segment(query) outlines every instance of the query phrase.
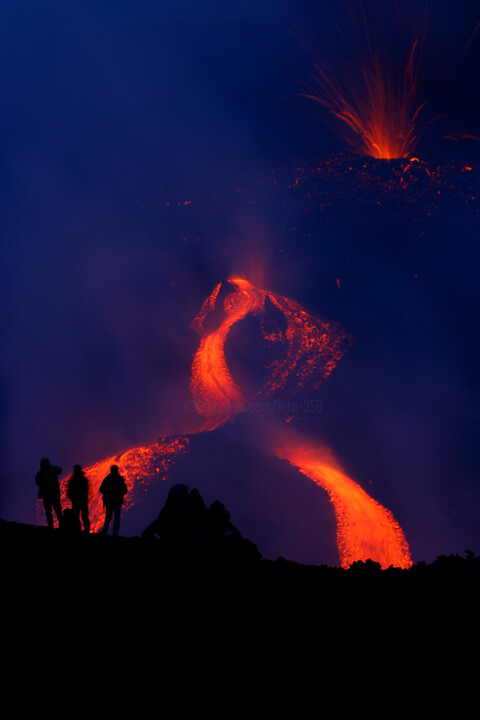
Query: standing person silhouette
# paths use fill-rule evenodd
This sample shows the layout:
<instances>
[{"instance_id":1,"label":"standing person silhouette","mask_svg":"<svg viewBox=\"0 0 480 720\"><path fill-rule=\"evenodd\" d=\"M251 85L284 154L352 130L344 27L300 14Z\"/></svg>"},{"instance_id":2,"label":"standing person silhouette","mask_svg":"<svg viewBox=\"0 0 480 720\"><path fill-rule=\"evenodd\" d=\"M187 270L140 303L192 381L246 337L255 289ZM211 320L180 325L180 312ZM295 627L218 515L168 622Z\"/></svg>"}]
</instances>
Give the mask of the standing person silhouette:
<instances>
[{"instance_id":1,"label":"standing person silhouette","mask_svg":"<svg viewBox=\"0 0 480 720\"><path fill-rule=\"evenodd\" d=\"M72 506L72 511L76 522L80 523L80 515L82 520L83 529L87 534L90 530L90 525L88 513L89 482L80 465L73 466L73 473L68 481L67 496L71 502Z\"/></svg>"},{"instance_id":2,"label":"standing person silhouette","mask_svg":"<svg viewBox=\"0 0 480 720\"><path fill-rule=\"evenodd\" d=\"M103 503L105 507L105 521L101 533L107 534L112 517L114 517L113 530L113 535L118 535L120 524L121 509L124 500L124 496L128 491L125 479L118 473L118 466L112 464L110 474L103 480L99 490L103 496Z\"/></svg>"},{"instance_id":3,"label":"standing person silhouette","mask_svg":"<svg viewBox=\"0 0 480 720\"><path fill-rule=\"evenodd\" d=\"M40 462L40 470L37 472L35 480L38 487L38 498L42 499L46 515L48 527L52 529L54 528L52 509L54 510L60 527L63 519L60 498L59 475L62 473L61 468L51 465L49 458L42 458Z\"/></svg>"}]
</instances>

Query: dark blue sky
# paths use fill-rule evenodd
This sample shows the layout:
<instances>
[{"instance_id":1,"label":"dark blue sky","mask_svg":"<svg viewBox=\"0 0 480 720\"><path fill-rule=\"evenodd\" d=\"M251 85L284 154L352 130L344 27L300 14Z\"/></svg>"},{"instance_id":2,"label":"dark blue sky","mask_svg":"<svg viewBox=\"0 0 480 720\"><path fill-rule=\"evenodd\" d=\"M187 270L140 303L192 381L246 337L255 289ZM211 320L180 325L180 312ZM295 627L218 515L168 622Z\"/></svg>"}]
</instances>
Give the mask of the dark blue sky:
<instances>
[{"instance_id":1,"label":"dark blue sky","mask_svg":"<svg viewBox=\"0 0 480 720\"><path fill-rule=\"evenodd\" d=\"M288 182L272 183L272 172L284 178L294 167L336 156L345 149L328 122L322 122L298 96L297 78L308 70L308 61L290 31L294 17L314 28L321 44L333 39L329 23L311 14L312 3L267 1L203 2L41 2L0 2L0 161L2 350L1 381L2 518L25 521L34 519L34 477L40 457L47 455L66 469L184 428L189 366L197 342L189 324L213 286L229 274L262 264L268 288L296 299L313 312L341 321L358 340L323 391L324 413L307 429L326 437L357 478L399 516L418 560L445 552L480 551L478 429L478 212L458 197L455 173L431 217L415 195L394 218L347 191L343 206L337 198L327 223L322 212L306 214L301 199L288 191ZM422 140L418 153L434 164L472 162L473 182L478 182L478 143L440 140L448 128L478 135L479 38L462 61L457 61L479 18L474 2L445 3L431 20L431 57L448 71L428 94L429 112L439 118ZM418 217L427 227L420 239L416 231Z\"/></svg>"}]
</instances>

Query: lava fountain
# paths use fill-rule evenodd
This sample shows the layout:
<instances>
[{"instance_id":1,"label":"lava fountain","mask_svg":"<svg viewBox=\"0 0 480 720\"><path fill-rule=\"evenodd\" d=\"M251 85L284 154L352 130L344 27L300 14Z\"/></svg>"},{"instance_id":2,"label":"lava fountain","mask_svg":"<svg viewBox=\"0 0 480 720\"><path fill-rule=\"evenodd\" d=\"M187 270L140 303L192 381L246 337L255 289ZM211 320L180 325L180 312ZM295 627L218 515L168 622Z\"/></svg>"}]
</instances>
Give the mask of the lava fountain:
<instances>
[{"instance_id":1,"label":"lava fountain","mask_svg":"<svg viewBox=\"0 0 480 720\"><path fill-rule=\"evenodd\" d=\"M368 4L358 1L354 5L347 2L344 9L344 15L338 23L333 17L328 19L332 32L342 46L330 52L336 61L329 61L315 39L303 32L302 42L306 46L312 69L303 83L306 90L301 94L326 109L334 119L342 139L356 154L381 159L405 158L413 152L418 140L418 117L424 105L419 99L423 68L422 56L426 27L426 18L403 27L390 4L374 2Z\"/></svg>"},{"instance_id":2,"label":"lava fountain","mask_svg":"<svg viewBox=\"0 0 480 720\"><path fill-rule=\"evenodd\" d=\"M193 322L193 327L201 336L200 345L193 359L190 387L202 424L197 432L210 432L246 410L249 402L274 396L280 390L292 394L316 388L328 377L353 340L338 323L321 319L305 310L298 302L271 292L259 289L243 278L236 277L216 286ZM334 506L338 527L337 540L342 567L347 567L356 560L374 559L383 566L408 567L411 563L408 545L401 529L389 511L374 500L356 483L314 447L300 447L292 434L287 434L281 448L274 451L277 456L288 461L325 490ZM143 492L155 481L166 478L169 470L182 454L189 451L189 435L163 438L152 444L135 448L103 460L84 469L90 481L92 500L90 504L91 524L94 531L101 527L103 515L98 488L113 464L117 464L129 487L126 508L132 507ZM250 398L246 397L231 375L225 356L225 344L231 328L249 314L258 315L263 341L273 352L266 382Z\"/></svg>"}]
</instances>

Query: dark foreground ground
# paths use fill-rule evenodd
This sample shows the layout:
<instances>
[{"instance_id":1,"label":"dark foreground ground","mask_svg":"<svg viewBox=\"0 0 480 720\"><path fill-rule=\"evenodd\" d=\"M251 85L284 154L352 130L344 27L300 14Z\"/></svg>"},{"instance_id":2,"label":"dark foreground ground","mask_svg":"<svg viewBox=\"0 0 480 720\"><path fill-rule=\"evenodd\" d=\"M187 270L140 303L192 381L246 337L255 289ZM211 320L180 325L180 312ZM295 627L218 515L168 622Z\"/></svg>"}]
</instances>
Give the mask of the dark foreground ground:
<instances>
[{"instance_id":1,"label":"dark foreground ground","mask_svg":"<svg viewBox=\"0 0 480 720\"><path fill-rule=\"evenodd\" d=\"M435 674L437 684L445 673L451 691L454 673L463 675L462 698L469 685L468 674L475 671L478 636L478 594L480 557L474 555L441 557L431 564L418 563L408 570L380 570L376 563L358 563L348 570L324 566L303 566L280 558L276 561L259 560L255 552L230 552L226 547L209 555L181 557L163 552L159 540L92 535L65 535L61 531L0 521L3 573L3 655L7 661L4 676L4 701L13 710L33 710L45 703L62 707L71 704L81 712L92 709L145 713L158 698L181 713L206 706L214 713L226 702L241 706L253 693L270 703L294 702L297 709L309 697L328 690L345 691L344 702L351 702L357 687L378 682L402 693L426 672Z\"/></svg>"}]
</instances>

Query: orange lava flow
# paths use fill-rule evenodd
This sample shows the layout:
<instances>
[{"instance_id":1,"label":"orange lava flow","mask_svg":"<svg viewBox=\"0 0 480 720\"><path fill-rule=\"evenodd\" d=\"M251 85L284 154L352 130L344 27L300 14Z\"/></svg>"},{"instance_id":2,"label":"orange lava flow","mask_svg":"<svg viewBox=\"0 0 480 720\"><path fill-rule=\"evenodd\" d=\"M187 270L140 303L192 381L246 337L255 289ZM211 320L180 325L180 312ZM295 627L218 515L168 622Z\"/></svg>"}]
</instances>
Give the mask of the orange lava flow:
<instances>
[{"instance_id":1,"label":"orange lava flow","mask_svg":"<svg viewBox=\"0 0 480 720\"><path fill-rule=\"evenodd\" d=\"M296 388L314 388L329 375L353 340L337 324L321 320L310 314L296 301L256 288L243 278L233 278L229 281L232 291L223 300L223 311L217 321L217 327L203 336L192 366L191 390L199 413L207 419L206 429L212 429L242 411L245 399L231 376L224 354L224 345L231 327L249 313L263 316L268 314L267 301L279 310L285 322L283 328L273 325L264 328L264 340L284 345L284 354L272 364L269 378L259 394L264 398L288 386L288 381L294 379ZM373 559L383 567L408 567L412 564L408 544L399 525L390 512L373 499L356 483L344 473L330 465L313 449L305 450L281 448L277 453L326 490L334 506L337 522L337 541L342 567L349 567L355 560ZM216 310L221 287L219 284L204 304L200 313L194 322L195 329L201 334L208 315Z\"/></svg>"},{"instance_id":2,"label":"orange lava flow","mask_svg":"<svg viewBox=\"0 0 480 720\"><path fill-rule=\"evenodd\" d=\"M231 377L224 354L224 346L229 332L234 323L242 319L249 313L257 311L260 300L260 293L246 281L239 279L235 281L237 290L226 298L223 304L224 316L219 328L203 336L193 360L190 388L192 392L197 412L209 421L208 429L213 429L226 422L243 409L245 400L242 392ZM202 333L202 324L208 312L213 309L221 284L219 284L204 304L201 312L192 325Z\"/></svg>"},{"instance_id":3,"label":"orange lava flow","mask_svg":"<svg viewBox=\"0 0 480 720\"><path fill-rule=\"evenodd\" d=\"M188 452L189 446L189 439L185 436L177 436L169 438L163 438L150 445L138 447L105 459L83 469L89 481L89 515L92 532L97 532L102 528L105 513L99 488L104 478L109 474L111 466L115 464L119 469L119 473L125 478L129 491L125 498L124 510L128 510L138 501L140 492L146 492L153 479L164 480L170 468L176 461L181 454ZM68 480L68 476L62 479L61 485L63 506L69 505L66 496L66 491Z\"/></svg>"},{"instance_id":4,"label":"orange lava flow","mask_svg":"<svg viewBox=\"0 0 480 720\"><path fill-rule=\"evenodd\" d=\"M342 567L347 568L355 561L365 561L369 559L379 563L383 569L390 567L409 568L412 564L409 547L402 529L389 510L372 498L354 481L339 469L333 466L323 450L310 447L283 447L277 450L278 457L286 459L301 472L327 491L334 507L337 523L337 543Z\"/></svg>"},{"instance_id":5,"label":"orange lava flow","mask_svg":"<svg viewBox=\"0 0 480 720\"><path fill-rule=\"evenodd\" d=\"M300 304L295 301L255 287L245 279L236 277L229 280L227 285L232 289L224 299L222 308L217 307L221 284L216 286L210 297L206 300L193 324L194 329L203 337L193 361L190 387L198 413L207 420L206 429L212 429L230 420L238 413L244 411L247 400L231 376L225 357L224 348L231 327L250 313L260 317L262 334L266 346L279 347L283 352L272 361L269 367L269 377L265 384L251 400L264 399L283 389L294 390L317 387L330 373L353 341L337 323L323 320L306 311ZM220 310L216 328L206 333L205 323L210 313Z\"/></svg>"},{"instance_id":6,"label":"orange lava flow","mask_svg":"<svg viewBox=\"0 0 480 720\"><path fill-rule=\"evenodd\" d=\"M255 287L243 278L236 277L217 286L206 300L192 326L201 336L200 344L192 363L190 387L197 411L205 423L197 432L210 431L231 420L246 409L247 398L232 377L225 356L225 344L232 326L250 314L258 316L263 342L273 352L266 381L252 399L264 399L283 391L289 395L317 388L332 371L354 340L338 323L322 319L308 312L296 301ZM353 561L371 559L383 566L408 567L412 564L408 545L402 530L391 513L372 498L329 459L327 451L292 441L293 435L289 429L287 438L275 452L278 457L285 459L325 490L334 506L337 523L337 541L342 567L349 567ZM99 487L113 464L117 465L129 488L125 503L126 510L132 507L153 482L165 479L170 469L181 456L189 450L190 440L187 434L160 439L152 444L131 449L84 468L90 484L89 512L92 532L99 531L103 525L104 513ZM62 501L67 504L66 493L68 478L62 478Z\"/></svg>"}]
</instances>

